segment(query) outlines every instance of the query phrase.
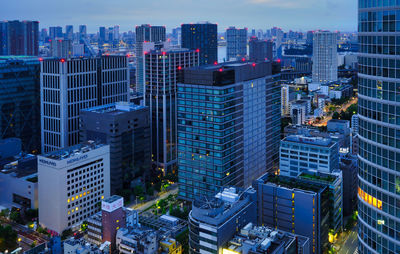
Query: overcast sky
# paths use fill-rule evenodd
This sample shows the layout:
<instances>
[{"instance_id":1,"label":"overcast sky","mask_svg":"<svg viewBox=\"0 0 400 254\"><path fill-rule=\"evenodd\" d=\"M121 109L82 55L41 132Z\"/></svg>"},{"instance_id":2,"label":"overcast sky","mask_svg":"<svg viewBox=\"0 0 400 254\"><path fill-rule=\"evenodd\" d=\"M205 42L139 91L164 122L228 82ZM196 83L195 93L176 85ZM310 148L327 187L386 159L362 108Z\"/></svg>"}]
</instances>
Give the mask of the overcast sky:
<instances>
[{"instance_id":1,"label":"overcast sky","mask_svg":"<svg viewBox=\"0 0 400 254\"><path fill-rule=\"evenodd\" d=\"M120 25L120 32L131 30L137 25L148 23L154 25L165 25L169 31L183 23L203 21L210 21L219 25L219 30L223 31L230 26L267 29L273 26L277 26L287 30L291 29L304 31L318 29L322 29L346 31L356 31L357 17L357 0L351 0L15 0L11 1L0 0L0 18L4 20L39 20L41 28L59 25L65 29L65 25L70 24L75 25L75 32L79 24L86 24L90 33L97 32L99 26L109 26Z\"/></svg>"}]
</instances>

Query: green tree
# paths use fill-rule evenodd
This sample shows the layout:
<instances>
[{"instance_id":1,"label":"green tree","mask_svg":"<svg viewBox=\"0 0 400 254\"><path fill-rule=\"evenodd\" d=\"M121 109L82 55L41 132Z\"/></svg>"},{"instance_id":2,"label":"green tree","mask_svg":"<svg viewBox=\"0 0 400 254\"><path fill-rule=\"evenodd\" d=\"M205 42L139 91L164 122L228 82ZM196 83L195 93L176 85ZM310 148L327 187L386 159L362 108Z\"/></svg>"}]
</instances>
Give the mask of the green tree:
<instances>
[{"instance_id":1,"label":"green tree","mask_svg":"<svg viewBox=\"0 0 400 254\"><path fill-rule=\"evenodd\" d=\"M17 246L17 233L13 230L11 226L8 225L4 226L0 225L0 252L4 252L6 250L14 250Z\"/></svg>"},{"instance_id":2,"label":"green tree","mask_svg":"<svg viewBox=\"0 0 400 254\"><path fill-rule=\"evenodd\" d=\"M332 119L339 119L340 115L338 112L334 112L332 116Z\"/></svg>"}]
</instances>

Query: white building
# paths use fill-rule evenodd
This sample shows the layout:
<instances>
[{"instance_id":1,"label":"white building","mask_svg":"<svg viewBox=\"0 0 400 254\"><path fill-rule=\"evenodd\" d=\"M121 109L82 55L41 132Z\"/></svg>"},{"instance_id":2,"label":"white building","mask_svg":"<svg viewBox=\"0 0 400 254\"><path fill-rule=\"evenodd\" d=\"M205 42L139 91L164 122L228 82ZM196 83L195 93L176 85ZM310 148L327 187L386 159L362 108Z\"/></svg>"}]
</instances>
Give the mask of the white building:
<instances>
[{"instance_id":1,"label":"white building","mask_svg":"<svg viewBox=\"0 0 400 254\"><path fill-rule=\"evenodd\" d=\"M317 83L321 82L322 83L333 81L335 81L338 79L337 70L337 63L338 59L337 54L337 34L332 32L324 31L319 31L314 33L313 40L313 63L312 78L313 82Z\"/></svg>"},{"instance_id":2,"label":"white building","mask_svg":"<svg viewBox=\"0 0 400 254\"><path fill-rule=\"evenodd\" d=\"M77 144L79 141L79 110L100 105L129 100L129 79L128 62L126 56L101 56L103 57L63 59L49 59L41 62L41 80L40 84L41 94L41 134L42 152L45 153Z\"/></svg>"},{"instance_id":3,"label":"white building","mask_svg":"<svg viewBox=\"0 0 400 254\"><path fill-rule=\"evenodd\" d=\"M50 49L51 55L52 57L63 58L67 58L71 57L73 52L72 47L72 40L61 39L58 38L53 40L50 43Z\"/></svg>"},{"instance_id":4,"label":"white building","mask_svg":"<svg viewBox=\"0 0 400 254\"><path fill-rule=\"evenodd\" d=\"M158 253L158 249L159 245L157 231L150 229L146 229L138 227L132 228L124 228L118 229L116 237L116 243L119 253L128 254L132 253L143 254L154 254Z\"/></svg>"},{"instance_id":5,"label":"white building","mask_svg":"<svg viewBox=\"0 0 400 254\"><path fill-rule=\"evenodd\" d=\"M96 144L92 141L88 141L87 143L81 144L64 149L52 152L38 157L38 166L39 220L41 225L46 228L61 234L64 230L78 225L83 221L100 210L99 204L103 198L110 196L110 177L109 146Z\"/></svg>"}]
</instances>

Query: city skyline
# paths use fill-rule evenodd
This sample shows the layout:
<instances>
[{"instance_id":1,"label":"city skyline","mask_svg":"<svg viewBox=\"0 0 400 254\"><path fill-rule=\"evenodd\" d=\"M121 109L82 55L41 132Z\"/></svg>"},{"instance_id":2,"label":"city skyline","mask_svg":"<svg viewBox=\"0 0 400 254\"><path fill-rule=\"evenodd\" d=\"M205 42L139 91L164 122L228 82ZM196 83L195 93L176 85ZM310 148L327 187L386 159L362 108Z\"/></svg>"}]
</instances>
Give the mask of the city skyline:
<instances>
[{"instance_id":1,"label":"city skyline","mask_svg":"<svg viewBox=\"0 0 400 254\"><path fill-rule=\"evenodd\" d=\"M96 1L95 5L90 0L73 0L61 3L45 0L35 1L22 0L17 3L9 3L0 10L0 14L4 20L40 20L40 28L56 26L74 25L77 29L80 24L87 24L89 33L97 33L99 26L109 26L120 25L120 32L134 30L135 26L147 23L157 25L166 25L168 33L173 28L178 27L183 23L194 23L207 20L213 23L218 23L219 32L223 32L228 27L234 25L240 28L244 27L262 29L278 26L286 30L298 30L302 31L322 29L337 30L348 32L356 31L357 25L356 11L357 5L356 1L338 0L304 0L300 1L288 0L281 1L275 0L246 0L242 1L232 0L220 0L216 1L206 0L197 2L190 0L172 0L166 5L154 0L143 2L124 0L118 1L119 5L111 5L103 0ZM340 16L336 15L340 11Z\"/></svg>"}]
</instances>

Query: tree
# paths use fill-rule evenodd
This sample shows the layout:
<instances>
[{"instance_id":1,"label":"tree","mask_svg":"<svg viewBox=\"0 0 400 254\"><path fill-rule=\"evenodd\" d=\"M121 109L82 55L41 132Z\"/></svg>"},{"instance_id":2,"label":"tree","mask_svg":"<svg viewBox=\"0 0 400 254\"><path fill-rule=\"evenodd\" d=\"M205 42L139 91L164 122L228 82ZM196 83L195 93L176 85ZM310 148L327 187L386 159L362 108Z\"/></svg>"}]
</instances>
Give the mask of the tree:
<instances>
[{"instance_id":1,"label":"tree","mask_svg":"<svg viewBox=\"0 0 400 254\"><path fill-rule=\"evenodd\" d=\"M17 233L13 230L11 226L9 225L4 226L0 225L0 252L4 252L6 250L14 250L17 246Z\"/></svg>"},{"instance_id":2,"label":"tree","mask_svg":"<svg viewBox=\"0 0 400 254\"><path fill-rule=\"evenodd\" d=\"M339 119L339 115L340 116L338 112L334 112L332 116L332 119Z\"/></svg>"},{"instance_id":3,"label":"tree","mask_svg":"<svg viewBox=\"0 0 400 254\"><path fill-rule=\"evenodd\" d=\"M8 217L8 216L10 212L11 211L7 208L2 210L1 209L0 216L3 217Z\"/></svg>"}]
</instances>

